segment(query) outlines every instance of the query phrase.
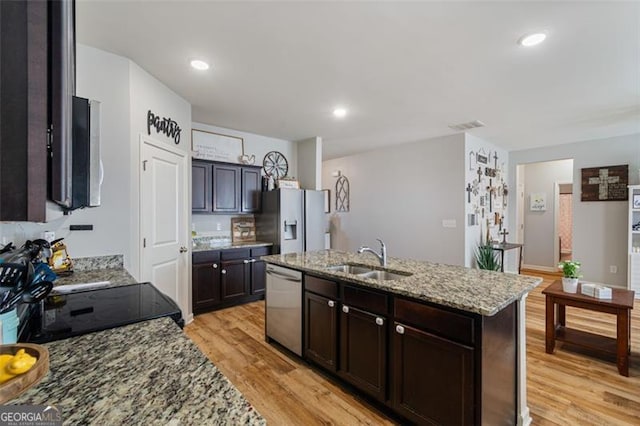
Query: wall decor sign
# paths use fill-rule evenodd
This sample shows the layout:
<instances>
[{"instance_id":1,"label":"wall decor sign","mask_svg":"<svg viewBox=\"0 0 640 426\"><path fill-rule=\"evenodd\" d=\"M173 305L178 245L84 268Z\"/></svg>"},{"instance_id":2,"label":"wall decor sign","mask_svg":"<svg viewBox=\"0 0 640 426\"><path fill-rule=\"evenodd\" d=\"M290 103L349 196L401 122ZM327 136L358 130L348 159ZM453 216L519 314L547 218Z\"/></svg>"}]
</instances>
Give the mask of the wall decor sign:
<instances>
[{"instance_id":1,"label":"wall decor sign","mask_svg":"<svg viewBox=\"0 0 640 426\"><path fill-rule=\"evenodd\" d=\"M256 241L256 236L255 217L232 217L231 220L232 242L249 242Z\"/></svg>"},{"instance_id":2,"label":"wall decor sign","mask_svg":"<svg viewBox=\"0 0 640 426\"><path fill-rule=\"evenodd\" d=\"M147 127L148 135L151 135L151 128L154 127L157 133L161 133L173 139L175 144L179 144L182 129L178 126L177 122L169 118L165 117L161 117L155 114L150 110L148 110L147 117Z\"/></svg>"},{"instance_id":3,"label":"wall decor sign","mask_svg":"<svg viewBox=\"0 0 640 426\"><path fill-rule=\"evenodd\" d=\"M546 202L546 193L530 193L530 211L546 211L547 207Z\"/></svg>"},{"instance_id":4,"label":"wall decor sign","mask_svg":"<svg viewBox=\"0 0 640 426\"><path fill-rule=\"evenodd\" d=\"M349 182L347 178L343 175L338 178L336 185L336 197L335 195L336 203L336 212L349 212L350 206L350 191Z\"/></svg>"},{"instance_id":5,"label":"wall decor sign","mask_svg":"<svg viewBox=\"0 0 640 426\"><path fill-rule=\"evenodd\" d=\"M227 162L232 163L240 163L244 154L243 138L239 137L219 134L200 130L192 129L192 142L193 158L206 160Z\"/></svg>"},{"instance_id":6,"label":"wall decor sign","mask_svg":"<svg viewBox=\"0 0 640 426\"><path fill-rule=\"evenodd\" d=\"M628 165L619 165L615 166L609 166L581 169L582 175L581 201L624 201L628 200Z\"/></svg>"},{"instance_id":7,"label":"wall decor sign","mask_svg":"<svg viewBox=\"0 0 640 426\"><path fill-rule=\"evenodd\" d=\"M477 159L477 163L486 164L488 163L488 157L485 155L478 153L476 157Z\"/></svg>"}]
</instances>

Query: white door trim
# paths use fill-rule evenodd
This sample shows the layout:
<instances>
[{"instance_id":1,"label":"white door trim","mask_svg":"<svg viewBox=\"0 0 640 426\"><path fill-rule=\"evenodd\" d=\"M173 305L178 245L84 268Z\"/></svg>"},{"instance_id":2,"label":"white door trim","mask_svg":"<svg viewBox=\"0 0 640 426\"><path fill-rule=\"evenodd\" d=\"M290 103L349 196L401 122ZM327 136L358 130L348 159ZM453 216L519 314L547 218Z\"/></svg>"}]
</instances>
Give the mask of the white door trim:
<instances>
[{"instance_id":1,"label":"white door trim","mask_svg":"<svg viewBox=\"0 0 640 426\"><path fill-rule=\"evenodd\" d=\"M180 238L181 245L188 248L189 246L189 234L190 202L189 195L190 169L188 161L187 153L168 144L153 139L147 135L139 133L139 148L138 157L140 162L138 165L138 178L140 193L138 200L139 221L138 226L138 245L140 277L143 281L148 279L145 275L144 267L145 263L143 242L143 231L145 228L147 218L142 214L143 208L141 190L142 192L143 154L144 146L147 145L157 149L163 150L173 154L181 158L183 169L183 181L185 185L183 193L183 204L185 208L182 221L182 234ZM178 303L182 311L184 320L188 323L192 317L189 298L189 288L191 280L191 257L190 251L185 254L185 269L184 278L187 284L179 287Z\"/></svg>"}]
</instances>

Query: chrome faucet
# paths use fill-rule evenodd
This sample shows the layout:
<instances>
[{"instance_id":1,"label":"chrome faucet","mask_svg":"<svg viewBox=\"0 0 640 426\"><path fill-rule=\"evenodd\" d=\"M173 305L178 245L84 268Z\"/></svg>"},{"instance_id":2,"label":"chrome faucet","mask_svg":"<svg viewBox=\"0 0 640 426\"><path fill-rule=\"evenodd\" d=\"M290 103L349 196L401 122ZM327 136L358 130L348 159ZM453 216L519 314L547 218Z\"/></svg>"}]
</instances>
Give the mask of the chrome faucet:
<instances>
[{"instance_id":1,"label":"chrome faucet","mask_svg":"<svg viewBox=\"0 0 640 426\"><path fill-rule=\"evenodd\" d=\"M381 249L380 254L379 254L368 246L362 246L358 249L358 253L360 254L365 252L369 252L373 254L377 257L380 262L381 266L386 267L387 265L387 257L386 246L384 242L380 239L376 240L379 241L381 245Z\"/></svg>"}]
</instances>

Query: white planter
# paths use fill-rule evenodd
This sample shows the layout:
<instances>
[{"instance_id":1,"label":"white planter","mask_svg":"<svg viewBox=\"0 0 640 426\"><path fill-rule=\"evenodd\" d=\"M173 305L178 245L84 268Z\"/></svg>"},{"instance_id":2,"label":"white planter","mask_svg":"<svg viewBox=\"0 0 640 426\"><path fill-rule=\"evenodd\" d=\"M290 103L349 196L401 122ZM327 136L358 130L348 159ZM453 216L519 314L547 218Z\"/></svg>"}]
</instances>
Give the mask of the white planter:
<instances>
[{"instance_id":1,"label":"white planter","mask_svg":"<svg viewBox=\"0 0 640 426\"><path fill-rule=\"evenodd\" d=\"M563 277L562 280L563 287L563 291L569 293L577 293L578 282L578 278L569 278Z\"/></svg>"}]
</instances>

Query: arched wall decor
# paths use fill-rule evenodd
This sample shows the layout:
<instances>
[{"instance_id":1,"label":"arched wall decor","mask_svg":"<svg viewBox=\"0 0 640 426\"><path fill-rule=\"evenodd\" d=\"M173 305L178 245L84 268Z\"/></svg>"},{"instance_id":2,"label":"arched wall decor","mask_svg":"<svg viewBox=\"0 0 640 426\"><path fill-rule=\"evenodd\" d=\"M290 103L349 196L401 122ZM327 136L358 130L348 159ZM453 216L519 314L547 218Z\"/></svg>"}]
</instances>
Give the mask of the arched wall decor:
<instances>
[{"instance_id":1,"label":"arched wall decor","mask_svg":"<svg viewBox=\"0 0 640 426\"><path fill-rule=\"evenodd\" d=\"M336 192L335 198L336 200L336 212L349 212L350 203L349 192L350 191L348 179L342 175L337 178L335 193Z\"/></svg>"}]
</instances>

